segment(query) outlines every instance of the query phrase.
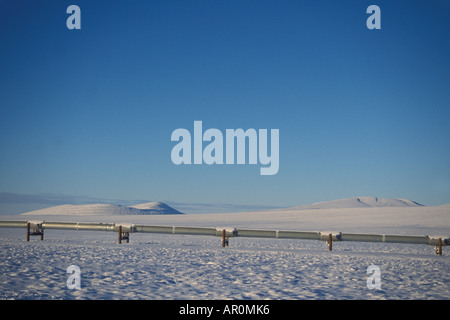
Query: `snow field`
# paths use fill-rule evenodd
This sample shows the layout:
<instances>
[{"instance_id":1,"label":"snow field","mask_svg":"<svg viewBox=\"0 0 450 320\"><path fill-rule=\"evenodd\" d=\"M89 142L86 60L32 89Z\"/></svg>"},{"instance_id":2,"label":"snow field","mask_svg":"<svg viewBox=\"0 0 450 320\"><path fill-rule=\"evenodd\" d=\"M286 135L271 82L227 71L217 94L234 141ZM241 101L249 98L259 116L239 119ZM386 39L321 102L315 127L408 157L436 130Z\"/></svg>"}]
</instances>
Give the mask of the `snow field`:
<instances>
[{"instance_id":1,"label":"snow field","mask_svg":"<svg viewBox=\"0 0 450 320\"><path fill-rule=\"evenodd\" d=\"M332 252L323 241L232 237L228 248L221 248L221 237L134 233L130 234L130 243L117 244L117 233L67 230L46 230L43 243L36 237L32 237L30 242L25 242L25 229L0 228L0 299L241 299L450 299L450 247L443 247L443 256L436 256L432 245L355 242L334 242ZM416 235L450 235L450 212L448 206L433 207L381 208L350 208L299 210L280 210L257 212L217 214L90 216L75 216L71 215L49 216L32 215L33 220L119 223L123 222L150 225L248 228L253 229L315 231L335 230L343 232ZM67 289L67 280L70 275L66 271L70 265L77 265L81 272L81 289ZM381 290L367 288L367 281L371 274L367 274L367 268L373 264L380 268ZM3 219L26 220L32 216L3 216Z\"/></svg>"},{"instance_id":2,"label":"snow field","mask_svg":"<svg viewBox=\"0 0 450 320\"><path fill-rule=\"evenodd\" d=\"M324 242L303 240L244 238L230 238L230 247L222 248L219 237L153 234L131 234L130 244L117 244L117 234L109 232L95 232L48 230L42 243L36 236L26 243L24 229L0 229L1 254L0 269L0 299L272 299L450 299L450 254L448 247L444 247L444 256L435 256L433 246L422 245L343 242L333 244L333 251L329 252ZM381 273L381 290L371 290L367 288L367 267L373 264L379 266ZM81 290L68 289L66 283L70 275L66 271L70 265L78 265L81 271Z\"/></svg>"}]
</instances>

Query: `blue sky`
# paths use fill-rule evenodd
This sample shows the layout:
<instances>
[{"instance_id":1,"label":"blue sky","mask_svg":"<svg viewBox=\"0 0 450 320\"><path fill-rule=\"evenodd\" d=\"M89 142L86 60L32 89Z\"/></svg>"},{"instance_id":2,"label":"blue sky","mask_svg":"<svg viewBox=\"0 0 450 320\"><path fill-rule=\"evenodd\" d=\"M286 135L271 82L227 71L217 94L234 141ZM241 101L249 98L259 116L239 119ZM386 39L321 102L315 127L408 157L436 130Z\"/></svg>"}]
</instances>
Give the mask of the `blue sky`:
<instances>
[{"instance_id":1,"label":"blue sky","mask_svg":"<svg viewBox=\"0 0 450 320\"><path fill-rule=\"evenodd\" d=\"M445 0L417 1L226 1L219 0L177 1L19 1L0 1L0 192L25 195L47 193L113 199L140 199L194 203L221 203L290 206L356 196L407 198L428 205L450 203L450 19L450 2ZM260 176L259 165L173 165L170 155L174 142L169 141L173 130L183 128L193 131L193 120L202 120L204 129L280 129L280 170L275 176ZM377 4L381 9L381 31L366 28L367 6ZM81 30L68 30L66 9L71 3L81 7Z\"/></svg>"}]
</instances>

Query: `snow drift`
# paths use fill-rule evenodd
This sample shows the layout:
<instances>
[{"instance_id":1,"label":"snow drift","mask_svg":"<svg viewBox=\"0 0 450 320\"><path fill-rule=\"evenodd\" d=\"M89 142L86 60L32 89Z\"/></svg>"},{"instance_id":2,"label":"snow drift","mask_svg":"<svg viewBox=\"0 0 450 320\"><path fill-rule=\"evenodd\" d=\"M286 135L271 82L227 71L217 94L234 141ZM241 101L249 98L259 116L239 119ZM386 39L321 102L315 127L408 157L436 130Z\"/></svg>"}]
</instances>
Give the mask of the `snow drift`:
<instances>
[{"instance_id":1,"label":"snow drift","mask_svg":"<svg viewBox=\"0 0 450 320\"><path fill-rule=\"evenodd\" d=\"M98 204L76 205L61 205L43 209L23 213L23 215L62 215L95 216L106 216L129 215L155 215L178 214L182 214L181 212L161 202L150 202L129 207L111 204Z\"/></svg>"}]
</instances>

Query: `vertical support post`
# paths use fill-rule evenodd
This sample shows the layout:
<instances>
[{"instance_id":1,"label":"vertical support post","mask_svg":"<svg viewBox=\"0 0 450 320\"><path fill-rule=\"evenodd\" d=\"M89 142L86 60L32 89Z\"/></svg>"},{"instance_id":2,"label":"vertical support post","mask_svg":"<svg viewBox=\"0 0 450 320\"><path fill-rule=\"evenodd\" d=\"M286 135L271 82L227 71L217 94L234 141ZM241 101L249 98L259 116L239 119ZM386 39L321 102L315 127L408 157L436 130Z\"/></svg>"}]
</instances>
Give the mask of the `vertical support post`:
<instances>
[{"instance_id":1,"label":"vertical support post","mask_svg":"<svg viewBox=\"0 0 450 320\"><path fill-rule=\"evenodd\" d=\"M120 224L118 232L118 243L121 244L122 236L122 227Z\"/></svg>"},{"instance_id":2,"label":"vertical support post","mask_svg":"<svg viewBox=\"0 0 450 320\"><path fill-rule=\"evenodd\" d=\"M436 254L438 255L442 255L442 238L439 238L438 241L438 245L436 249Z\"/></svg>"},{"instance_id":3,"label":"vertical support post","mask_svg":"<svg viewBox=\"0 0 450 320\"><path fill-rule=\"evenodd\" d=\"M332 251L332 234L329 234L327 243L329 248L329 251Z\"/></svg>"},{"instance_id":4,"label":"vertical support post","mask_svg":"<svg viewBox=\"0 0 450 320\"><path fill-rule=\"evenodd\" d=\"M27 226L26 237L26 241L30 241L30 222L27 222Z\"/></svg>"},{"instance_id":5,"label":"vertical support post","mask_svg":"<svg viewBox=\"0 0 450 320\"><path fill-rule=\"evenodd\" d=\"M223 229L222 234L222 247L225 247L225 241L226 231L227 230Z\"/></svg>"},{"instance_id":6,"label":"vertical support post","mask_svg":"<svg viewBox=\"0 0 450 320\"><path fill-rule=\"evenodd\" d=\"M228 237L226 235L226 231L227 230L223 229L222 234L222 247L223 247L227 246L228 248Z\"/></svg>"}]
</instances>

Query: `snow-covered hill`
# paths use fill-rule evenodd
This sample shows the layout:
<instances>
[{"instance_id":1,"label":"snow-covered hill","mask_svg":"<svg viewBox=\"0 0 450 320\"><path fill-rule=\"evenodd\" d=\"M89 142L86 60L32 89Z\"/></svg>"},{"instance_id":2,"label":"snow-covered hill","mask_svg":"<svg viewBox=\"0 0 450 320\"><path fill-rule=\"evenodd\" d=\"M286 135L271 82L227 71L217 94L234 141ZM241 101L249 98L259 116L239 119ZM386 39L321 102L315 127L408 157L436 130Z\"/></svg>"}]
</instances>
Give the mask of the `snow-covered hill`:
<instances>
[{"instance_id":1,"label":"snow-covered hill","mask_svg":"<svg viewBox=\"0 0 450 320\"><path fill-rule=\"evenodd\" d=\"M387 198L365 197L352 197L354 198L349 198L330 201L320 202L307 205L303 205L290 208L289 209L303 210L316 209L327 209L350 208L357 208L380 207L417 207L422 205L410 200L406 199L393 199Z\"/></svg>"},{"instance_id":2,"label":"snow-covered hill","mask_svg":"<svg viewBox=\"0 0 450 320\"><path fill-rule=\"evenodd\" d=\"M139 210L152 212L152 214L181 214L181 212L175 209L164 203L160 202L149 202L141 204L130 206L130 208L140 209Z\"/></svg>"},{"instance_id":3,"label":"snow-covered hill","mask_svg":"<svg viewBox=\"0 0 450 320\"><path fill-rule=\"evenodd\" d=\"M105 216L128 215L149 215L172 214L182 214L182 213L163 203L159 202L151 202L129 207L111 204L98 204L76 205L61 205L23 213L23 215L66 215L89 216Z\"/></svg>"}]
</instances>

